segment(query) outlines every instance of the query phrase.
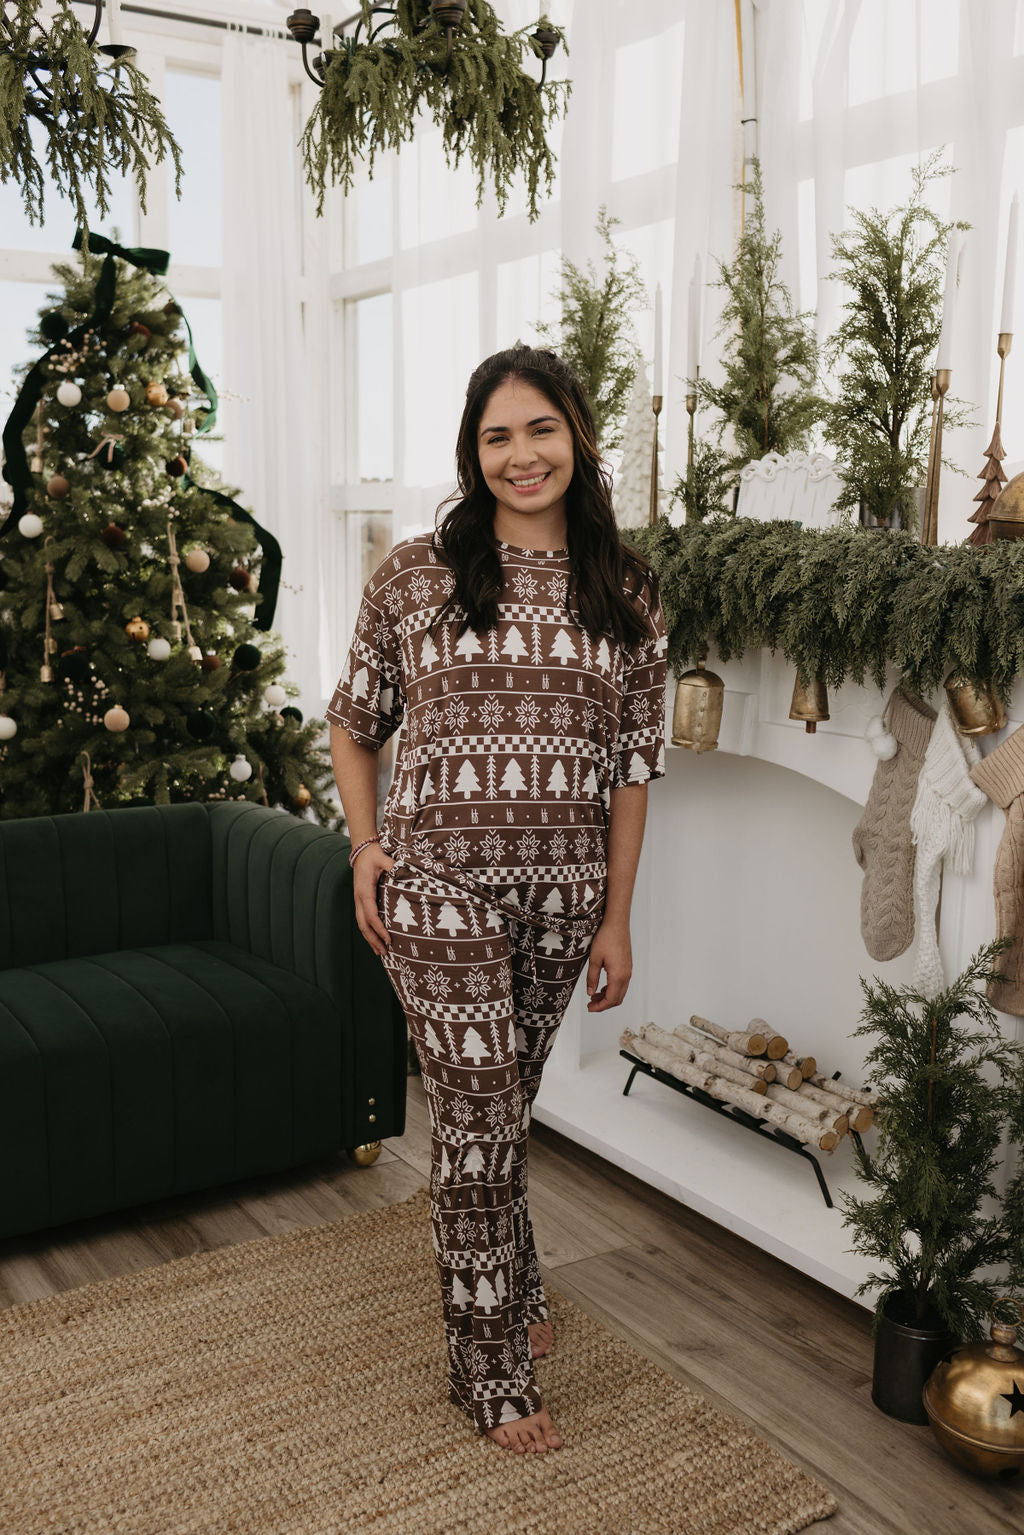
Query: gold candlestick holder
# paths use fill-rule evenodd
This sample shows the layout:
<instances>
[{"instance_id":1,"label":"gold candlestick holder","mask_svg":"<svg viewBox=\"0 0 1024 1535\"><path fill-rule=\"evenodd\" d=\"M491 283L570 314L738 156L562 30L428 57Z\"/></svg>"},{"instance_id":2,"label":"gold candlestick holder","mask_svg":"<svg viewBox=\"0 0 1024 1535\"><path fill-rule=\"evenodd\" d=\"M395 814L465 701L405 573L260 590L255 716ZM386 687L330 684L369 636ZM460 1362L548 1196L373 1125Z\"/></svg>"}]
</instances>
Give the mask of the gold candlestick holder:
<instances>
[{"instance_id":1,"label":"gold candlestick holder","mask_svg":"<svg viewBox=\"0 0 1024 1535\"><path fill-rule=\"evenodd\" d=\"M1002 471L1002 461L1006 454L1001 439L1001 419L1004 387L1005 361L1012 344L1012 333L999 333L996 350L1000 361L995 425L990 443L985 451L986 462L978 476L983 480L982 488L973 499L980 503L978 509L967 519L976 526L966 542L975 546L988 544L993 539L993 530L990 519L993 504L1007 480Z\"/></svg>"},{"instance_id":2,"label":"gold candlestick holder","mask_svg":"<svg viewBox=\"0 0 1024 1535\"><path fill-rule=\"evenodd\" d=\"M951 383L951 369L938 369L933 375L932 386L933 408L924 522L921 531L921 543L932 547L938 543L937 525L938 499L941 474L941 463L944 399Z\"/></svg>"},{"instance_id":3,"label":"gold candlestick holder","mask_svg":"<svg viewBox=\"0 0 1024 1535\"><path fill-rule=\"evenodd\" d=\"M652 408L654 420L652 447L649 522L649 526L654 526L658 517L658 466L659 444L659 418L663 403L663 397L660 393L652 396Z\"/></svg>"}]
</instances>

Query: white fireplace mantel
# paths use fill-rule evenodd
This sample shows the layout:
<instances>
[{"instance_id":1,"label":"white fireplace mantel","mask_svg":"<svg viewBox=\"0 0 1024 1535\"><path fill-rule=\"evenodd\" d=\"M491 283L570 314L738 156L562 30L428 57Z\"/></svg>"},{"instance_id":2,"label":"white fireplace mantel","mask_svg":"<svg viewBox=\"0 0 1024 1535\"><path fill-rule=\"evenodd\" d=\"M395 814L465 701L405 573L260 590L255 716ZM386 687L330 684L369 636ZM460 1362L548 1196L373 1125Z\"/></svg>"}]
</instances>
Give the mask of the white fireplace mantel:
<instances>
[{"instance_id":1,"label":"white fireplace mantel","mask_svg":"<svg viewBox=\"0 0 1024 1535\"><path fill-rule=\"evenodd\" d=\"M647 827L632 907L633 974L626 1000L616 1009L590 1014L583 981L579 983L545 1069L534 1117L849 1297L872 1266L853 1251L839 1208L842 1191L866 1191L856 1179L849 1139L832 1156L816 1152L836 1207L827 1209L811 1169L802 1159L640 1073L624 1097L630 1065L618 1052L621 1029L653 1021L668 1029L698 1013L736 1029L761 1016L830 1074L837 1070L859 1086L869 1041L852 1038L864 1002L859 978L910 982L915 948L887 964L869 957L860 934L861 872L849 840L868 795L877 762L863 731L899 678L893 670L885 692L848 683L830 697L830 718L811 733L788 717L795 670L781 655L758 651L724 664L711 650L706 665L726 683L718 751L699 754L668 746L665 777L649 788ZM956 975L976 949L994 936L992 866L1005 819L1002 811L989 804L977 819L974 869L969 876L944 875L938 938L948 981ZM1024 722L1024 683L1017 685L1005 730L978 743L985 753ZM1009 1037L1024 1038L1021 1019L997 1015ZM670 735L676 679L669 677L665 715ZM941 689L930 702L943 705Z\"/></svg>"}]
</instances>

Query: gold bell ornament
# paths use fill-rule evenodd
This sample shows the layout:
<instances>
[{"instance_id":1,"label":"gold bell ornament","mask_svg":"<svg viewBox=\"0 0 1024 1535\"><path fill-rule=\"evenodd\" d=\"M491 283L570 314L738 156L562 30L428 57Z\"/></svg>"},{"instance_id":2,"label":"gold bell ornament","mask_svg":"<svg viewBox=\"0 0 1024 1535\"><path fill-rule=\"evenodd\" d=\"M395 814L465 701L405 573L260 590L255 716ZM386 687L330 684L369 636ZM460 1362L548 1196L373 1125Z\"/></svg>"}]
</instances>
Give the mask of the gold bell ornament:
<instances>
[{"instance_id":1,"label":"gold bell ornament","mask_svg":"<svg viewBox=\"0 0 1024 1535\"><path fill-rule=\"evenodd\" d=\"M722 715L724 692L724 681L714 673L705 670L705 657L699 657L694 669L685 673L678 679L674 703L672 737L672 743L700 753L717 749L719 728Z\"/></svg>"},{"instance_id":2,"label":"gold bell ornament","mask_svg":"<svg viewBox=\"0 0 1024 1535\"><path fill-rule=\"evenodd\" d=\"M816 677L809 683L804 683L798 671L795 683L788 717L793 720L804 721L806 733L815 733L818 721L826 721L830 718L826 686L822 677Z\"/></svg>"},{"instance_id":3,"label":"gold bell ornament","mask_svg":"<svg viewBox=\"0 0 1024 1535\"><path fill-rule=\"evenodd\" d=\"M159 381L153 381L146 384L145 389L145 396L147 404L156 407L162 407L167 405L169 398L169 393L165 386Z\"/></svg>"},{"instance_id":4,"label":"gold bell ornament","mask_svg":"<svg viewBox=\"0 0 1024 1535\"><path fill-rule=\"evenodd\" d=\"M129 638L135 642L142 642L148 640L150 633L150 626L142 617L137 615L130 620L125 626L125 630Z\"/></svg>"},{"instance_id":5,"label":"gold bell ornament","mask_svg":"<svg viewBox=\"0 0 1024 1535\"><path fill-rule=\"evenodd\" d=\"M1011 479L991 503L987 524L991 528L993 538L1016 539L1024 536L1024 473L1020 473Z\"/></svg>"},{"instance_id":6,"label":"gold bell ornament","mask_svg":"<svg viewBox=\"0 0 1024 1535\"><path fill-rule=\"evenodd\" d=\"M1015 1346L1016 1323L991 1322L991 1341L961 1346L937 1365L924 1387L922 1400L933 1431L943 1450L961 1466L977 1475L1007 1479L1019 1475L1024 1466L1024 1352ZM1011 1300L1023 1318L1024 1305Z\"/></svg>"},{"instance_id":7,"label":"gold bell ornament","mask_svg":"<svg viewBox=\"0 0 1024 1535\"><path fill-rule=\"evenodd\" d=\"M967 736L976 737L993 733L1003 728L1007 722L1007 716L990 682L981 682L953 671L947 677L944 684L955 723L959 732Z\"/></svg>"}]
</instances>

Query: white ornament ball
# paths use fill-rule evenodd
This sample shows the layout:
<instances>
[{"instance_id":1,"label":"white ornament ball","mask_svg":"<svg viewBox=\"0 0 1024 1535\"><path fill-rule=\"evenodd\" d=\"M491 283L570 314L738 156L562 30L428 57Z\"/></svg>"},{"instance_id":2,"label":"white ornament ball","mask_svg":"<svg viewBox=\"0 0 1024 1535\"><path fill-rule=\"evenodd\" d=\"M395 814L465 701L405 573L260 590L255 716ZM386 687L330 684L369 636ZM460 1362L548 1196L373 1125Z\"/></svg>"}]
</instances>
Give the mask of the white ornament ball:
<instances>
[{"instance_id":1,"label":"white ornament ball","mask_svg":"<svg viewBox=\"0 0 1024 1535\"><path fill-rule=\"evenodd\" d=\"M35 513L26 513L20 519L18 524L19 530L25 538L35 538L41 535L43 531L43 522Z\"/></svg>"},{"instance_id":2,"label":"white ornament ball","mask_svg":"<svg viewBox=\"0 0 1024 1535\"><path fill-rule=\"evenodd\" d=\"M127 729L130 723L130 715L119 705L115 705L104 713L104 724L108 731L115 733L120 733Z\"/></svg>"},{"instance_id":3,"label":"white ornament ball","mask_svg":"<svg viewBox=\"0 0 1024 1535\"><path fill-rule=\"evenodd\" d=\"M70 408L77 406L82 400L82 390L78 385L69 380L65 380L57 387L56 398L61 405Z\"/></svg>"},{"instance_id":4,"label":"white ornament ball","mask_svg":"<svg viewBox=\"0 0 1024 1535\"><path fill-rule=\"evenodd\" d=\"M148 655L156 661L166 661L171 655L171 644L164 638L157 637L150 640L147 647Z\"/></svg>"},{"instance_id":5,"label":"white ornament ball","mask_svg":"<svg viewBox=\"0 0 1024 1535\"><path fill-rule=\"evenodd\" d=\"M230 765L229 770L231 776L235 781L244 782L251 778L253 770L252 765L243 755L239 754Z\"/></svg>"},{"instance_id":6,"label":"white ornament ball","mask_svg":"<svg viewBox=\"0 0 1024 1535\"><path fill-rule=\"evenodd\" d=\"M280 708L286 703L288 695L283 687L275 683L271 683L264 691L263 697L266 703L273 708Z\"/></svg>"},{"instance_id":7,"label":"white ornament ball","mask_svg":"<svg viewBox=\"0 0 1024 1535\"><path fill-rule=\"evenodd\" d=\"M202 573L209 569L210 563L210 557L206 551L200 548L189 550L185 557L185 562L189 570L195 573Z\"/></svg>"},{"instance_id":8,"label":"white ornament ball","mask_svg":"<svg viewBox=\"0 0 1024 1535\"><path fill-rule=\"evenodd\" d=\"M16 735L18 727L16 721L10 717L5 715L0 715L0 741L12 739Z\"/></svg>"},{"instance_id":9,"label":"white ornament ball","mask_svg":"<svg viewBox=\"0 0 1024 1535\"><path fill-rule=\"evenodd\" d=\"M112 412L119 413L126 411L130 407L131 401L129 393L118 385L111 390L106 397L107 406Z\"/></svg>"}]
</instances>

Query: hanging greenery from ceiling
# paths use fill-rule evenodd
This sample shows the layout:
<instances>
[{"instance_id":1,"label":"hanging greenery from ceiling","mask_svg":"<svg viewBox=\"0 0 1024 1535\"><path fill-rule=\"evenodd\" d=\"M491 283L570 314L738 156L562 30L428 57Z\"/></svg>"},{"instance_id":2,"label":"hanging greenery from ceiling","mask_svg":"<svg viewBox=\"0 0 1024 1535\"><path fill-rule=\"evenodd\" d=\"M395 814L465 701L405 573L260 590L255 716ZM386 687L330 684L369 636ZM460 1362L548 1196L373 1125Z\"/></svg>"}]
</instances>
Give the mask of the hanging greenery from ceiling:
<instances>
[{"instance_id":1,"label":"hanging greenery from ceiling","mask_svg":"<svg viewBox=\"0 0 1024 1535\"><path fill-rule=\"evenodd\" d=\"M356 166L365 163L371 179L376 155L413 139L423 108L441 128L446 162L455 169L465 156L477 175L477 207L482 204L485 187L492 186L502 213L516 172L525 175L530 222L538 217L541 184L551 193L556 160L547 142L546 131L567 102L571 89L569 81L540 82L522 68L524 55L543 59L543 50L530 34L539 28L555 35L565 45L564 33L543 16L539 22L506 36L489 0L469 0L462 24L452 30L450 60L446 30L430 12L429 0L397 0L393 21L374 27L371 0L359 0L368 41L340 37L328 56L323 88L301 138L306 174L320 214L329 180L350 191Z\"/></svg>"},{"instance_id":2,"label":"hanging greenery from ceiling","mask_svg":"<svg viewBox=\"0 0 1024 1535\"><path fill-rule=\"evenodd\" d=\"M39 19L43 0L4 0L0 16L0 183L12 180L19 186L29 222L43 223L46 171L55 186L73 205L78 226L88 229L88 203L94 203L102 218L109 212L112 176L133 173L143 211L146 206L146 175L151 166L170 156L175 168L175 191L180 196L181 154L146 78L132 61L132 50L125 49L116 59L106 60L82 27L69 0L53 0L56 7L47 31ZM39 149L30 131L34 121L47 137Z\"/></svg>"},{"instance_id":3,"label":"hanging greenery from ceiling","mask_svg":"<svg viewBox=\"0 0 1024 1535\"><path fill-rule=\"evenodd\" d=\"M998 540L987 546L923 546L908 532L888 532L845 525L824 531L804 529L797 523L716 516L675 527L662 517L651 527L629 530L628 542L649 559L659 578L669 640L668 659L677 677L712 643L724 661L758 648L781 650L807 681L819 676L833 689L849 678L862 685L867 677L884 690L887 665L897 666L913 689L927 695L941 685L951 667L978 681L991 681L1005 705L1017 674L1024 671L1024 541Z\"/></svg>"}]
</instances>

